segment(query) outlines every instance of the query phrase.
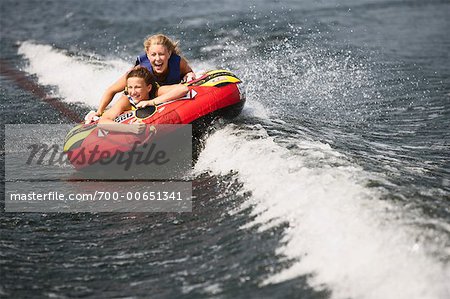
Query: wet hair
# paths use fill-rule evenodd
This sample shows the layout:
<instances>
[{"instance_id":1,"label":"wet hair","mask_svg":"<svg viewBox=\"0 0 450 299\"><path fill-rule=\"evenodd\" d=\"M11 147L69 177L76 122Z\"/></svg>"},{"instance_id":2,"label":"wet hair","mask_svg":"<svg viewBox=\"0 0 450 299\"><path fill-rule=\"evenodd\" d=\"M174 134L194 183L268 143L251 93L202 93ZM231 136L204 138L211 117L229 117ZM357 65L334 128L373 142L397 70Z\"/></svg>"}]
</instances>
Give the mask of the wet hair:
<instances>
[{"instance_id":1,"label":"wet hair","mask_svg":"<svg viewBox=\"0 0 450 299\"><path fill-rule=\"evenodd\" d=\"M152 44L161 45L165 46L170 53L174 53L178 55L182 54L178 46L179 41L175 41L171 39L165 35L161 34L154 34L156 35L149 36L145 39L144 43L144 47L146 53Z\"/></svg>"},{"instance_id":2,"label":"wet hair","mask_svg":"<svg viewBox=\"0 0 450 299\"><path fill-rule=\"evenodd\" d=\"M138 66L133 69L127 74L126 79L133 78L131 77L136 77L144 79L144 80L147 85L151 84L155 82L155 79L149 70L148 70L144 67L143 67Z\"/></svg>"},{"instance_id":3,"label":"wet hair","mask_svg":"<svg viewBox=\"0 0 450 299\"><path fill-rule=\"evenodd\" d=\"M127 80L134 77L141 78L145 81L146 85L152 85L152 88L150 92L150 97L151 99L155 97L158 86L154 77L150 72L149 70L144 67L138 66L134 68L127 74L126 79Z\"/></svg>"}]
</instances>

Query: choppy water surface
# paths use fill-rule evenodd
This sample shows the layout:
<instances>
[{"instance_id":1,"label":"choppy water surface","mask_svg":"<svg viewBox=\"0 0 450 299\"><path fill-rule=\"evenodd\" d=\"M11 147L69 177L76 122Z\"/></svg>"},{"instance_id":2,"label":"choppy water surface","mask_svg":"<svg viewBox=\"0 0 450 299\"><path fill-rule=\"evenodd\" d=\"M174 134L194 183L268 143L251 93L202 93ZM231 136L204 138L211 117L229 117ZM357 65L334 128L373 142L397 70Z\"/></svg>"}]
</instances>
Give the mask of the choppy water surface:
<instances>
[{"instance_id":1,"label":"choppy water surface","mask_svg":"<svg viewBox=\"0 0 450 299\"><path fill-rule=\"evenodd\" d=\"M196 71L217 68L232 69L245 83L247 103L242 115L231 122L218 121L203 142L205 146L192 173L194 201L192 213L117 213L103 214L1 213L1 273L0 294L5 297L186 298L449 298L450 192L449 154L450 144L450 4L446 1L335 1L306 3L294 1L223 1L215 3L200 0L187 2L117 1L5 1L1 3L1 105L4 124L71 123L69 113L55 112L45 97L58 99L79 117L96 106L104 89L127 69L142 50L142 42L146 35L162 32L179 40L184 54Z\"/></svg>"}]
</instances>

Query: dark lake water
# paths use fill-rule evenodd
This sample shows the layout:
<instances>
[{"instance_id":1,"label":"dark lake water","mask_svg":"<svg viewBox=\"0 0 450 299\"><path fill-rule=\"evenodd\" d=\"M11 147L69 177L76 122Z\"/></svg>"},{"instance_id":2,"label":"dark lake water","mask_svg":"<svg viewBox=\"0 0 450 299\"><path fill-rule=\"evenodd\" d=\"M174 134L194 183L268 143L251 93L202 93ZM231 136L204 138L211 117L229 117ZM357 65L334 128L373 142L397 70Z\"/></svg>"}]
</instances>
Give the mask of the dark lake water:
<instances>
[{"instance_id":1,"label":"dark lake water","mask_svg":"<svg viewBox=\"0 0 450 299\"><path fill-rule=\"evenodd\" d=\"M70 124L96 106L105 88L127 70L143 50L142 42L147 35L162 32L180 41L180 47L195 71L223 68L233 70L243 81L248 100L243 113L231 122L217 121L205 140L197 162L187 180L192 181L193 209L190 213L18 213L0 212L0 295L11 298L417 298L449 298L450 194L450 3L446 1L219 1L77 1L22 1L2 0L0 18L1 41L0 96L3 124ZM65 103L66 111L55 110L49 98ZM2 142L2 169L9 154ZM53 136L42 134L43 142L53 142ZM60 168L61 176L70 172L71 168ZM10 182L7 174L2 184ZM24 171L23 176L35 175Z\"/></svg>"}]
</instances>

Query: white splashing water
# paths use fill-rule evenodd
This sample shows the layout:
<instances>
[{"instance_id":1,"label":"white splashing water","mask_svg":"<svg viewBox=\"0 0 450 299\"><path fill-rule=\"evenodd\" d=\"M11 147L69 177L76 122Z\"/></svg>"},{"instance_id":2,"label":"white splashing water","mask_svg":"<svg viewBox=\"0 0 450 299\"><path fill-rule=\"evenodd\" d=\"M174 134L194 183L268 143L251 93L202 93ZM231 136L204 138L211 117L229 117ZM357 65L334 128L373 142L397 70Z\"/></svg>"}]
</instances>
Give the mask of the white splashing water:
<instances>
[{"instance_id":1,"label":"white splashing water","mask_svg":"<svg viewBox=\"0 0 450 299\"><path fill-rule=\"evenodd\" d=\"M54 92L69 102L82 102L90 106L96 107L98 104L103 93L107 87L118 79L124 72L130 68L130 63L125 61L117 60L113 60L107 61L100 65L88 59L82 59L81 57L71 56L64 51L56 49L48 45L42 45L27 41L20 44L18 53L26 58L28 63L24 71L37 76L39 84L54 86L58 89Z\"/></svg>"},{"instance_id":2,"label":"white splashing water","mask_svg":"<svg viewBox=\"0 0 450 299\"><path fill-rule=\"evenodd\" d=\"M363 185L369 176L361 168L349 162L326 144L299 140L295 141L299 151L294 153L279 145L258 125L251 129L240 129L230 125L209 137L196 165L196 172L211 171L218 175L236 171L246 191L251 191L252 199L246 205L252 205L256 218L252 224L262 224L261 229L266 229L287 220L289 227L285 232L285 244L278 249L278 255L298 260L289 268L269 276L263 284L270 284L288 280L299 276L312 274L308 279L308 283L317 290L325 288L332 290L332 298L385 298L402 299L449 298L448 282L450 277L449 267L428 255L425 246L432 246L415 241L422 232L407 226L399 220L407 215L387 201L381 201L379 192ZM320 161L317 167L311 167L311 161ZM218 156L219 152L227 152L226 157Z\"/></svg>"}]
</instances>

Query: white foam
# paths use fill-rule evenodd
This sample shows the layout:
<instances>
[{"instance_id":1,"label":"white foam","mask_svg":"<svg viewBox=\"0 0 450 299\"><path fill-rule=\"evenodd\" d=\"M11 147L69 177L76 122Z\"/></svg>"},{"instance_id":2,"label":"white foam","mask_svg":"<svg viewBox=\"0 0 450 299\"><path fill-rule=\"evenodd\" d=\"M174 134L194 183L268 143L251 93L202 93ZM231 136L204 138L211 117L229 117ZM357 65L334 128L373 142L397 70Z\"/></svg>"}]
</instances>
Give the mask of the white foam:
<instances>
[{"instance_id":1,"label":"white foam","mask_svg":"<svg viewBox=\"0 0 450 299\"><path fill-rule=\"evenodd\" d=\"M127 70L131 67L129 62L118 60L105 61L102 65L96 62L82 57L73 56L64 51L56 49L49 45L41 45L29 41L25 41L20 44L18 51L19 54L24 56L28 61L27 66L24 71L37 76L39 84L44 85L56 86L55 94L63 98L69 102L81 102L96 108L105 89L122 75Z\"/></svg>"},{"instance_id":2,"label":"white foam","mask_svg":"<svg viewBox=\"0 0 450 299\"><path fill-rule=\"evenodd\" d=\"M298 260L291 267L268 277L263 284L270 284L288 280L303 275L311 275L307 282L315 289L329 288L333 298L418 298L448 298L449 267L427 255L426 247L431 245L419 242L421 232L412 227L407 227L400 219L406 216L389 202L380 200L378 191L364 186L368 174L331 149L328 145L315 142L296 140L300 152L296 154L277 144L260 125L249 129L240 129L230 125L216 132L208 138L196 166L198 172L211 171L218 175L236 171L246 191L251 191L251 200L245 203L245 207L252 205L256 217L252 224L262 224L261 229L266 229L285 221L289 222L289 228L285 230L284 245L280 246L277 253L282 257ZM312 161L317 161L316 167L311 166ZM223 152L227 153L225 157L218 155Z\"/></svg>"},{"instance_id":3,"label":"white foam","mask_svg":"<svg viewBox=\"0 0 450 299\"><path fill-rule=\"evenodd\" d=\"M258 102L252 99L247 99L246 103L243 110L241 114L242 116L247 117L249 116L263 119L267 119L269 117L269 113L265 106Z\"/></svg>"}]
</instances>

